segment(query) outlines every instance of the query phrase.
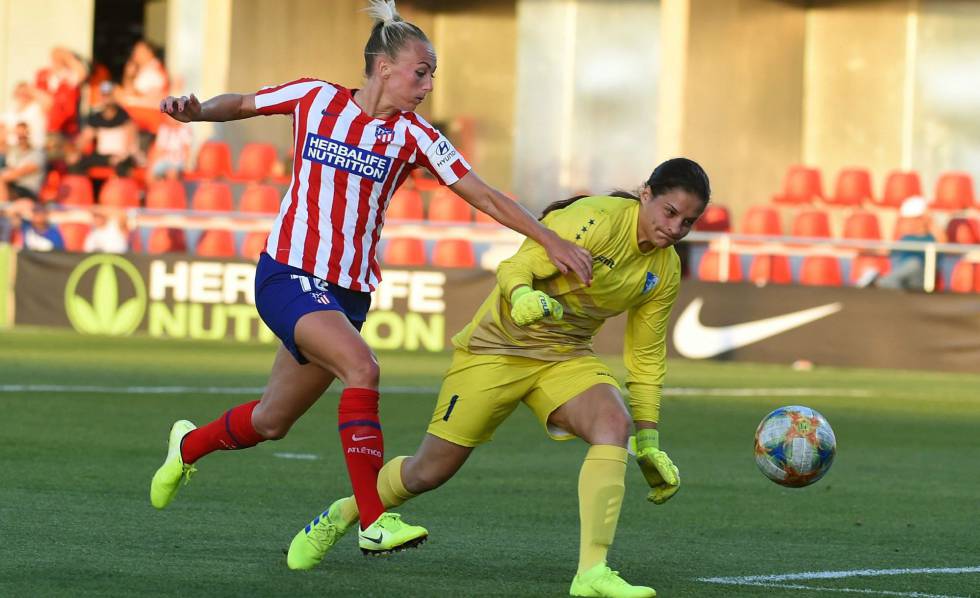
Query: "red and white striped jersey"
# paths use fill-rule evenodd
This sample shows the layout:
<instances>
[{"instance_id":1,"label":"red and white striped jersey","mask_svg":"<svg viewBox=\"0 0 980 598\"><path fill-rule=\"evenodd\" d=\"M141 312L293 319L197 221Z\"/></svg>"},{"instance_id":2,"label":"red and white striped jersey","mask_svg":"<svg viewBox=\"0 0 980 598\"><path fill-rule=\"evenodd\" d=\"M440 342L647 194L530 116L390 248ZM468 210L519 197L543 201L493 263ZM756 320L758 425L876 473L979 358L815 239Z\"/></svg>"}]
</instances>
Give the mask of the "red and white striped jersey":
<instances>
[{"instance_id":1,"label":"red and white striped jersey","mask_svg":"<svg viewBox=\"0 0 980 598\"><path fill-rule=\"evenodd\" d=\"M380 270L376 254L386 208L394 192L417 166L424 166L445 185L452 185L471 170L468 163L442 134L414 112L400 112L386 120L376 119L363 112L353 99L353 91L336 84L309 78L263 89L256 93L255 104L260 115L289 114L293 115L294 153L291 181L268 239L266 249L271 257L343 287L358 291L373 291L380 280Z\"/></svg>"}]
</instances>

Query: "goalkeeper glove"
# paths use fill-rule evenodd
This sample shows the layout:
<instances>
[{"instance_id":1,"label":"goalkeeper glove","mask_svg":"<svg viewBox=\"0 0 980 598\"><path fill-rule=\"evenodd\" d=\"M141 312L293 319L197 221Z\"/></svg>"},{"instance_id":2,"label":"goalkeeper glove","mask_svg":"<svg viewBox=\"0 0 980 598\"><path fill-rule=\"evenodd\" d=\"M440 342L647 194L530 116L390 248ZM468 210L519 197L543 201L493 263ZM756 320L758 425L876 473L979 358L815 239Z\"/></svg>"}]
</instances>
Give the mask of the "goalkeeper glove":
<instances>
[{"instance_id":1,"label":"goalkeeper glove","mask_svg":"<svg viewBox=\"0 0 980 598\"><path fill-rule=\"evenodd\" d=\"M678 469L673 463L666 453L659 449L659 432L655 429L640 429L636 436L630 438L631 447L636 451L637 462L651 490L646 499L655 504L662 504L672 497L679 489L680 481Z\"/></svg>"},{"instance_id":2,"label":"goalkeeper glove","mask_svg":"<svg viewBox=\"0 0 980 598\"><path fill-rule=\"evenodd\" d=\"M551 316L555 320L561 320L563 316L563 307L559 302L541 291L534 290L526 286L521 286L514 290L511 296L511 316L515 323L522 327L536 322L547 316Z\"/></svg>"}]
</instances>

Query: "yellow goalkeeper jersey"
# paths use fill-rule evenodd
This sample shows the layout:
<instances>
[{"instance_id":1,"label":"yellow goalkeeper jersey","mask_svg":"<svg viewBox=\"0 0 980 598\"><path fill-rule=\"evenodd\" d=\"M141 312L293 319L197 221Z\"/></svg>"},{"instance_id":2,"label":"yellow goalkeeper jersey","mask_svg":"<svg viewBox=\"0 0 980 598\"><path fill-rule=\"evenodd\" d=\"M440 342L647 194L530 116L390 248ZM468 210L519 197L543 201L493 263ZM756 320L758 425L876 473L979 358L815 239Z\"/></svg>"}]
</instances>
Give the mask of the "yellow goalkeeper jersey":
<instances>
[{"instance_id":1,"label":"yellow goalkeeper jersey","mask_svg":"<svg viewBox=\"0 0 980 598\"><path fill-rule=\"evenodd\" d=\"M634 419L657 421L666 360L666 331L669 314L678 293L681 269L678 255L672 247L641 252L636 238L639 201L609 196L595 196L580 199L566 208L549 213L542 222L564 239L571 240L589 250L593 257L593 283L587 287L572 273L561 275L538 243L528 238L515 255L501 263L497 271L498 284L467 326L452 338L455 347L477 354L505 354L556 362L593 353L592 339L605 320L628 310L627 330L624 345L624 360L628 370L627 387L630 392ZM515 325L510 315L512 290L521 285L528 285L558 300L564 308L564 319L558 322L548 319L526 327Z\"/></svg>"}]
</instances>

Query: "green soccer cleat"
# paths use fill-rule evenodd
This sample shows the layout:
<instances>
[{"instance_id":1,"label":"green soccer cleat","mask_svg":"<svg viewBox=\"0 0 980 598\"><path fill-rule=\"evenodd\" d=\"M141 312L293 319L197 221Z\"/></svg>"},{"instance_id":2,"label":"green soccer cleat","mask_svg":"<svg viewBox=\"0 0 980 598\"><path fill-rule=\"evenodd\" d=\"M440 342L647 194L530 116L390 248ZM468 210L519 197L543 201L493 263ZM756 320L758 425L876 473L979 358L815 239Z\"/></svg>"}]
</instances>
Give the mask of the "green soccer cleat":
<instances>
[{"instance_id":1,"label":"green soccer cleat","mask_svg":"<svg viewBox=\"0 0 980 598\"><path fill-rule=\"evenodd\" d=\"M187 420L179 420L173 424L169 437L169 444L167 456L164 462L156 472L151 480L150 493L151 504L158 509L163 509L171 502L176 494L182 479L186 486L191 476L197 469L191 465L183 463L181 455L181 442L186 435L197 427Z\"/></svg>"},{"instance_id":2,"label":"green soccer cleat","mask_svg":"<svg viewBox=\"0 0 980 598\"><path fill-rule=\"evenodd\" d=\"M308 570L320 563L327 553L346 533L349 527L339 515L340 503L346 499L338 499L325 511L316 517L295 535L289 547L287 555L287 566L293 570Z\"/></svg>"},{"instance_id":3,"label":"green soccer cleat","mask_svg":"<svg viewBox=\"0 0 980 598\"><path fill-rule=\"evenodd\" d=\"M656 591L652 588L644 586L634 586L622 579L617 572L610 569L605 562L601 562L588 570L573 577L569 595L579 597L628 598L648 598L656 596Z\"/></svg>"},{"instance_id":4,"label":"green soccer cleat","mask_svg":"<svg viewBox=\"0 0 980 598\"><path fill-rule=\"evenodd\" d=\"M385 512L372 524L365 530L361 530L359 534L359 545L363 554L375 556L382 556L420 545L426 541L428 533L426 529L422 527L408 524L403 522L400 515L395 513Z\"/></svg>"}]
</instances>

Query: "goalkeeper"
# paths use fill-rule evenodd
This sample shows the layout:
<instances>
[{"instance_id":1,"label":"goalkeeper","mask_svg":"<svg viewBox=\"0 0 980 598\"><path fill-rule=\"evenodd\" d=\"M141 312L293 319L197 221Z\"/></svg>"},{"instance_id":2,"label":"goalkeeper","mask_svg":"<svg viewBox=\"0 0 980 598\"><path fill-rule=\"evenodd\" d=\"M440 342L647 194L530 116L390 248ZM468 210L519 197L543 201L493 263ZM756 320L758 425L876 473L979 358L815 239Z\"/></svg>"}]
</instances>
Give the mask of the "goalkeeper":
<instances>
[{"instance_id":1,"label":"goalkeeper","mask_svg":"<svg viewBox=\"0 0 980 598\"><path fill-rule=\"evenodd\" d=\"M417 495L442 485L458 471L475 447L490 440L495 430L521 402L530 408L554 440L581 438L591 445L579 473L580 548L578 568L569 592L574 596L635 597L655 596L653 588L628 584L606 565L606 556L614 537L622 501L631 427L635 428L637 460L651 489L647 499L661 505L679 490L678 470L660 447L657 425L665 367L667 319L677 295L681 272L679 258L672 246L686 236L710 199L709 181L703 169L690 159L676 158L658 165L637 195L621 192L608 196L577 197L554 203L544 211L543 223L564 238L574 241L593 253L593 282L587 287L572 275L560 275L540 244L528 239L514 256L499 264L496 286L470 323L453 338L455 353L443 383L427 433L415 455L388 460L378 476L378 490L386 508L396 507ZM336 501L293 539L287 558L291 569L313 568L357 519L357 505L351 497ZM624 351L632 416L627 409L610 369L592 352L591 340L604 321L625 311L629 312Z\"/></svg>"}]
</instances>

